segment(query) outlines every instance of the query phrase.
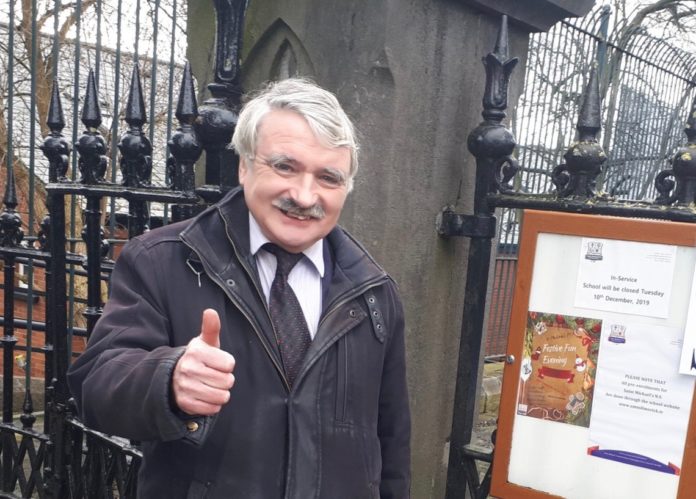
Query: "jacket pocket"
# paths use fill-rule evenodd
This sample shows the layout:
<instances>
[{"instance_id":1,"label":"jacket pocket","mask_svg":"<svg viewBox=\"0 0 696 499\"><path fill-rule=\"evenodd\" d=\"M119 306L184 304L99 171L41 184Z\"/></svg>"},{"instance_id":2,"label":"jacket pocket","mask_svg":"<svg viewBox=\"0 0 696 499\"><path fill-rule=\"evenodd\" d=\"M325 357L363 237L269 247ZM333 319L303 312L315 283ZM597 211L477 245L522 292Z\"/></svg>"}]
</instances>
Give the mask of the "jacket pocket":
<instances>
[{"instance_id":1,"label":"jacket pocket","mask_svg":"<svg viewBox=\"0 0 696 499\"><path fill-rule=\"evenodd\" d=\"M338 423L346 423L348 389L347 385L348 381L348 346L347 337L345 334L337 343L337 348L336 399L336 408L335 421Z\"/></svg>"}]
</instances>

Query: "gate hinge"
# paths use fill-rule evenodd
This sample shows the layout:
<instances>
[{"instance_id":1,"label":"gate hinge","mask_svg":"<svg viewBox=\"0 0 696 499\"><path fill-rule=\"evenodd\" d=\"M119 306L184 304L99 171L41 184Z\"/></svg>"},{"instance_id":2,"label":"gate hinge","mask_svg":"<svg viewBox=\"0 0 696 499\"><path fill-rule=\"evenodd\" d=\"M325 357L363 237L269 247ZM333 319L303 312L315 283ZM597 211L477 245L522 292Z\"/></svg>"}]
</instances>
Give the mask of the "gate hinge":
<instances>
[{"instance_id":1,"label":"gate hinge","mask_svg":"<svg viewBox=\"0 0 696 499\"><path fill-rule=\"evenodd\" d=\"M436 221L436 229L439 235L445 237L460 237L483 238L491 239L495 236L496 230L496 217L488 215L468 215L456 213L449 208L444 208L438 215Z\"/></svg>"}]
</instances>

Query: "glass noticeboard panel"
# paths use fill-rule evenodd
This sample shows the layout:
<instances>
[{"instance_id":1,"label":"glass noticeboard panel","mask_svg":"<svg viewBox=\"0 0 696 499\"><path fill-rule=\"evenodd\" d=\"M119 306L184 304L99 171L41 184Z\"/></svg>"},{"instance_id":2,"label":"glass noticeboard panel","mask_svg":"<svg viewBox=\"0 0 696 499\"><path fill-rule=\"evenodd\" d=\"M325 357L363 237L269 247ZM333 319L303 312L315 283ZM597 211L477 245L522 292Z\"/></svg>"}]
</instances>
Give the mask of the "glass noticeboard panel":
<instances>
[{"instance_id":1,"label":"glass noticeboard panel","mask_svg":"<svg viewBox=\"0 0 696 499\"><path fill-rule=\"evenodd\" d=\"M696 263L696 225L680 223L527 211L524 215L507 353L514 355L514 362L505 366L491 492L494 497L508 498L543 497L634 499L696 497L696 442L693 396L696 377L680 369L680 360L692 352L685 352L684 337L687 322L696 324L696 289L692 290Z\"/></svg>"}]
</instances>

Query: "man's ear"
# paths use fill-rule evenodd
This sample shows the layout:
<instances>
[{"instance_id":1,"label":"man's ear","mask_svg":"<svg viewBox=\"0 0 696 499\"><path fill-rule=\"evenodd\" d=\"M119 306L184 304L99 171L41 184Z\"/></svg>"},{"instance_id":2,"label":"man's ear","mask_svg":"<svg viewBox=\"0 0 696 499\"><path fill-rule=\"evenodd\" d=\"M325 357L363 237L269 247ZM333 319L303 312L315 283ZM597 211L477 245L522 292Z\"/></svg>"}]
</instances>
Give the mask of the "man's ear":
<instances>
[{"instance_id":1,"label":"man's ear","mask_svg":"<svg viewBox=\"0 0 696 499\"><path fill-rule=\"evenodd\" d=\"M244 181L247 175L248 171L248 167L247 163L248 159L244 157L240 157L238 172L239 185L243 186L244 185Z\"/></svg>"}]
</instances>

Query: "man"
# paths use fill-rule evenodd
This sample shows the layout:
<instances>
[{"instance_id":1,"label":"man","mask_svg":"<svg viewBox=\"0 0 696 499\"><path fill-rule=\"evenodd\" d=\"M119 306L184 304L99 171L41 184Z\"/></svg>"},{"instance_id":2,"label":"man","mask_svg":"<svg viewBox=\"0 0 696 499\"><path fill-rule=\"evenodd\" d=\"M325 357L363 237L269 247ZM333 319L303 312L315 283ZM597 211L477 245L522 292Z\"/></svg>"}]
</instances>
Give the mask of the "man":
<instances>
[{"instance_id":1,"label":"man","mask_svg":"<svg viewBox=\"0 0 696 499\"><path fill-rule=\"evenodd\" d=\"M192 220L166 226L132 240L121 253L112 276L112 295L85 351L70 368L69 382L85 423L93 429L142 441L143 461L139 477L139 497L342 499L409 497L410 421L405 377L403 312L395 284L354 239L336 225L358 167L357 146L352 124L332 94L304 80L292 79L269 85L243 108L232 143L240 156L240 185L220 202Z\"/></svg>"}]
</instances>

